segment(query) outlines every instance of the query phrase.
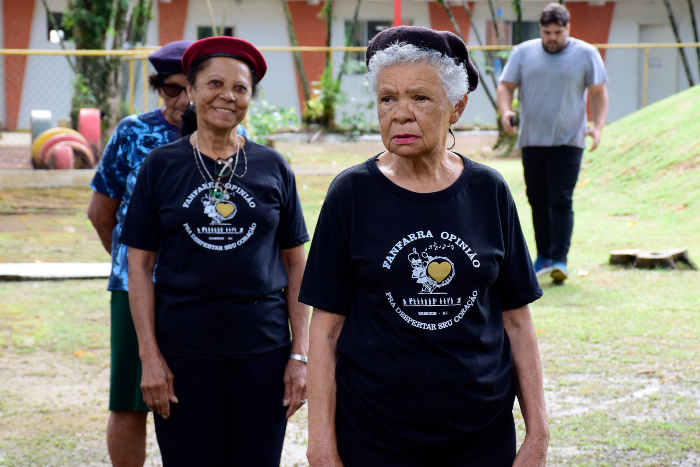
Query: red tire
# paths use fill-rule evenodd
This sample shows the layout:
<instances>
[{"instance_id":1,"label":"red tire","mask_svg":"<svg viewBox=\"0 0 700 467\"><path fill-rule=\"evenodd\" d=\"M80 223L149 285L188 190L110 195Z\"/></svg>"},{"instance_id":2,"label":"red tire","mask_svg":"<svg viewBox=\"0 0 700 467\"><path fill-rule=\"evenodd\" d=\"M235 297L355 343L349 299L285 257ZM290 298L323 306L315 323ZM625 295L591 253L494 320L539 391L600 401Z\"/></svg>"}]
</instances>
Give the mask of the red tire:
<instances>
[{"instance_id":1,"label":"red tire","mask_svg":"<svg viewBox=\"0 0 700 467\"><path fill-rule=\"evenodd\" d=\"M69 133L62 133L51 137L44 144L41 148L39 152L39 160L41 161L45 160L45 157L49 150L56 145L63 142L71 141L80 143L86 146L90 146L88 142L82 135L77 135Z\"/></svg>"},{"instance_id":2,"label":"red tire","mask_svg":"<svg viewBox=\"0 0 700 467\"><path fill-rule=\"evenodd\" d=\"M95 154L99 156L101 153L102 142L101 137L101 117L100 110L95 108L84 108L79 111L78 120L78 132L84 136Z\"/></svg>"},{"instance_id":3,"label":"red tire","mask_svg":"<svg viewBox=\"0 0 700 467\"><path fill-rule=\"evenodd\" d=\"M48 150L43 160L44 166L48 169L52 169L56 168L56 159L55 154L58 147L68 146L72 148L74 155L74 159L73 168L80 169L88 169L94 167L95 163L95 159L91 149L84 144L72 141L65 141L54 146Z\"/></svg>"},{"instance_id":4,"label":"red tire","mask_svg":"<svg viewBox=\"0 0 700 467\"><path fill-rule=\"evenodd\" d=\"M59 144L55 146L54 157L54 168L58 170L69 170L73 169L75 162L75 155L73 149L70 145L66 144Z\"/></svg>"}]
</instances>

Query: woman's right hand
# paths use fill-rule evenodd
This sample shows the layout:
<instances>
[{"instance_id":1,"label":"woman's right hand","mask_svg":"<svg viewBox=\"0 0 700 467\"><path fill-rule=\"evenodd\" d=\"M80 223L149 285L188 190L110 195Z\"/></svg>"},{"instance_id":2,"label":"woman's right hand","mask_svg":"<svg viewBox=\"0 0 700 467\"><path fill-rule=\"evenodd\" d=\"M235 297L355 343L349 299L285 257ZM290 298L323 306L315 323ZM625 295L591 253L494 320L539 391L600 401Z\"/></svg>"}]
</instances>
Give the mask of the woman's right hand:
<instances>
[{"instance_id":1,"label":"woman's right hand","mask_svg":"<svg viewBox=\"0 0 700 467\"><path fill-rule=\"evenodd\" d=\"M142 360L142 374L141 387L144 401L149 409L167 419L170 415L170 402L178 403L173 386L174 376L170 370L163 356L159 353Z\"/></svg>"}]
</instances>

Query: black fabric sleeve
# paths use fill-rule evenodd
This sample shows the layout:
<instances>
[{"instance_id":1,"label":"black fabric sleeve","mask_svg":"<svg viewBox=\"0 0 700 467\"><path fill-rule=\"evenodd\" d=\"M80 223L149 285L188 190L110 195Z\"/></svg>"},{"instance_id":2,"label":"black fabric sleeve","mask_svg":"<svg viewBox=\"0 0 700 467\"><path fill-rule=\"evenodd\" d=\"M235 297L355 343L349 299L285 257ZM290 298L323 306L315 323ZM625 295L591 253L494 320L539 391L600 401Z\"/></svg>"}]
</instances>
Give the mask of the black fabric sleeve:
<instances>
[{"instance_id":1,"label":"black fabric sleeve","mask_svg":"<svg viewBox=\"0 0 700 467\"><path fill-rule=\"evenodd\" d=\"M543 295L542 290L537 279L520 223L516 207L510 192L505 185L505 202L506 206L501 215L506 253L500 266L497 280L495 285L502 310L506 310L518 308L535 301Z\"/></svg>"},{"instance_id":2,"label":"black fabric sleeve","mask_svg":"<svg viewBox=\"0 0 700 467\"><path fill-rule=\"evenodd\" d=\"M352 294L353 284L349 246L350 232L350 205L351 196L349 184L339 183L337 178L330 187L321 210L308 257L300 292L299 301L308 305L330 312L345 315L349 313Z\"/></svg>"},{"instance_id":3,"label":"black fabric sleeve","mask_svg":"<svg viewBox=\"0 0 700 467\"><path fill-rule=\"evenodd\" d=\"M292 170L288 169L283 175L285 185L284 189L285 199L280 211L280 218L278 227L279 249L285 249L292 248L303 244L309 241L309 238L305 223L301 204L297 190L295 177Z\"/></svg>"},{"instance_id":4,"label":"black fabric sleeve","mask_svg":"<svg viewBox=\"0 0 700 467\"><path fill-rule=\"evenodd\" d=\"M155 176L159 171L153 169L153 158L151 153L144 161L139 172L125 218L119 242L128 246L149 251L159 251L161 238L158 209L155 202L155 191L157 184Z\"/></svg>"}]
</instances>

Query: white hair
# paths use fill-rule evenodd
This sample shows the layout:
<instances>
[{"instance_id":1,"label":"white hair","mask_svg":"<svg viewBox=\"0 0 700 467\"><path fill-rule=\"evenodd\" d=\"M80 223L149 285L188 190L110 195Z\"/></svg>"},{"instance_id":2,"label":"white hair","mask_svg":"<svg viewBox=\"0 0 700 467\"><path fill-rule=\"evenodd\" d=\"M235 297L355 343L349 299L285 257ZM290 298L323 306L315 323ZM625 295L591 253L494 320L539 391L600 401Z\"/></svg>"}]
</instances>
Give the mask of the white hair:
<instances>
[{"instance_id":1,"label":"white hair","mask_svg":"<svg viewBox=\"0 0 700 467\"><path fill-rule=\"evenodd\" d=\"M424 63L436 67L449 102L454 105L464 98L469 89L469 80L465 67L455 62L452 58L434 50L419 48L412 44L402 43L396 43L375 53L369 61L368 70L365 76L370 87L376 96L378 75L384 68L395 65L402 64Z\"/></svg>"}]
</instances>

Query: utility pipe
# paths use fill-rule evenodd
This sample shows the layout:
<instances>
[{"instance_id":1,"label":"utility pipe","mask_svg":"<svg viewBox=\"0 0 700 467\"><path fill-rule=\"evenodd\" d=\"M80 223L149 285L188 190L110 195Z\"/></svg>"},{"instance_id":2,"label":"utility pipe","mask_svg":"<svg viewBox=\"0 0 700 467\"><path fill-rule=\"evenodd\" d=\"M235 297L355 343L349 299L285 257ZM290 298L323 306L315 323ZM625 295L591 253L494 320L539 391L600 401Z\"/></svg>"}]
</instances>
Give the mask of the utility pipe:
<instances>
[{"instance_id":1,"label":"utility pipe","mask_svg":"<svg viewBox=\"0 0 700 467\"><path fill-rule=\"evenodd\" d=\"M401 0L394 0L394 16L393 25L394 27L402 25L402 11L401 13L402 4Z\"/></svg>"}]
</instances>

